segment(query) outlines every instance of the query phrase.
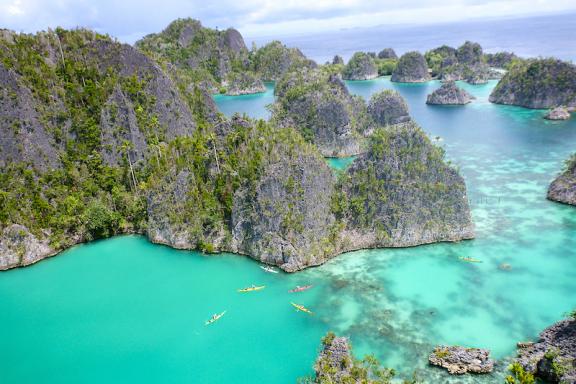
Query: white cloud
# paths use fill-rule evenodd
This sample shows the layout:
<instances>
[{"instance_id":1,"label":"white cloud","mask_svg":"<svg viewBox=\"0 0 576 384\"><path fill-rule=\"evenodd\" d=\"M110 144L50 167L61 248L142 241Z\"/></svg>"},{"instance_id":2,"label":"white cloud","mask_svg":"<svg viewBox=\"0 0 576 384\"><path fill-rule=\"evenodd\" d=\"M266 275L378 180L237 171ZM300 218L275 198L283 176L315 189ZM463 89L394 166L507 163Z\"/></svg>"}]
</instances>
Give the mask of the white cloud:
<instances>
[{"instance_id":1,"label":"white cloud","mask_svg":"<svg viewBox=\"0 0 576 384\"><path fill-rule=\"evenodd\" d=\"M459 20L478 17L490 17L535 14L576 10L576 0L444 0L440 2L425 0L226 0L217 1L197 0L186 1L174 0L25 0L0 0L0 27L13 29L17 31L32 32L50 27L62 26L68 28L83 26L113 35L124 41L131 42L145 34L160 31L171 21L180 17L191 17L199 19L207 26L224 28L230 26L236 27L243 33L251 36L296 33L388 24L411 23L424 23Z\"/></svg>"}]
</instances>

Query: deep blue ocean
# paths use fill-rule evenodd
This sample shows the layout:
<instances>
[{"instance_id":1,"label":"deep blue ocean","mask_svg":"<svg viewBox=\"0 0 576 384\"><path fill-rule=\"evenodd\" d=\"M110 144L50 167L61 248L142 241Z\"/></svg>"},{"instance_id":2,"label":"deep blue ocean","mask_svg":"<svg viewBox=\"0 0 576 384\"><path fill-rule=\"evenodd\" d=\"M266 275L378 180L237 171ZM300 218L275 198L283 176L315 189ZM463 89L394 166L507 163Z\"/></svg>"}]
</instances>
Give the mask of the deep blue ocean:
<instances>
[{"instance_id":1,"label":"deep blue ocean","mask_svg":"<svg viewBox=\"0 0 576 384\"><path fill-rule=\"evenodd\" d=\"M456 47L468 40L480 43L486 52L495 52L505 50L512 51L523 57L552 56L567 60L576 61L576 13L509 19L499 19L487 21L470 21L454 23L431 24L423 26L405 25L387 26L385 19L380 27L359 28L304 35L282 35L258 37L244 36L248 45L253 41L259 46L275 39L280 40L288 46L300 48L304 54L320 63L331 60L335 54L340 54L346 61L355 51L373 51L377 52L383 48L393 47L399 55L412 50L425 51L444 44Z\"/></svg>"}]
</instances>

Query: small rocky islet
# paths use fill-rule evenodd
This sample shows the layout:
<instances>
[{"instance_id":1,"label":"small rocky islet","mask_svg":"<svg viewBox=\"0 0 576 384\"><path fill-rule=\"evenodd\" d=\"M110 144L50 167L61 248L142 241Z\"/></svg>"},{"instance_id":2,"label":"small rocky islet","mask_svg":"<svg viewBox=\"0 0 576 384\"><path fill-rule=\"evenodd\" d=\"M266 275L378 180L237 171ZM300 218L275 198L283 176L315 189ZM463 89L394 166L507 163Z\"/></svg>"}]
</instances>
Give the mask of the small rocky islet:
<instances>
[{"instance_id":1,"label":"small rocky islet","mask_svg":"<svg viewBox=\"0 0 576 384\"><path fill-rule=\"evenodd\" d=\"M463 105L471 102L475 98L464 90L458 87L454 81L450 80L443 83L441 87L432 93L428 95L426 103L428 104L449 105Z\"/></svg>"}]
</instances>

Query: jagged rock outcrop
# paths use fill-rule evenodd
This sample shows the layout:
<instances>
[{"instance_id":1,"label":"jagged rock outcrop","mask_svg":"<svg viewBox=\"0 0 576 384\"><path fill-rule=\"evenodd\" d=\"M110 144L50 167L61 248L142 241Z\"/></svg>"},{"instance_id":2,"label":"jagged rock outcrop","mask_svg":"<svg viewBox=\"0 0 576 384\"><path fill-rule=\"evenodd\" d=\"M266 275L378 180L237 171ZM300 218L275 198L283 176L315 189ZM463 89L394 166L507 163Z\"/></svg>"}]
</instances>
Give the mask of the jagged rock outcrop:
<instances>
[{"instance_id":1,"label":"jagged rock outcrop","mask_svg":"<svg viewBox=\"0 0 576 384\"><path fill-rule=\"evenodd\" d=\"M80 242L122 233L139 231L142 221L140 196L126 191L139 188L138 172L152 156L158 159L162 146L177 138L191 137L196 131L196 118L202 118L200 110L208 111L214 108L206 94L197 91L194 84L178 84L152 60L132 47L91 31L79 29L72 31L59 29L31 35L4 32L0 41L0 81L3 85L0 103L0 136L7 140L0 140L0 171L8 176L0 181L3 192L0 214L0 240L6 252L0 252L0 265L9 268L30 264ZM19 228L15 236L13 228Z\"/></svg>"},{"instance_id":2,"label":"jagged rock outcrop","mask_svg":"<svg viewBox=\"0 0 576 384\"><path fill-rule=\"evenodd\" d=\"M345 337L336 337L333 332L328 332L322 340L322 348L314 365L315 375L314 382L319 384L326 383L375 384L390 384L395 374L394 370L381 367L379 362L372 356L367 356L362 360L354 358L349 340Z\"/></svg>"},{"instance_id":3,"label":"jagged rock outcrop","mask_svg":"<svg viewBox=\"0 0 576 384\"><path fill-rule=\"evenodd\" d=\"M204 27L198 20L188 18L173 21L161 32L148 35L136 42L135 46L147 54L160 58L171 63L186 72L197 73L214 86L224 80L233 70L233 63L239 64L243 70L249 68L248 51L241 35L237 30L230 28L224 31L219 31Z\"/></svg>"},{"instance_id":4,"label":"jagged rock outcrop","mask_svg":"<svg viewBox=\"0 0 576 384\"><path fill-rule=\"evenodd\" d=\"M384 126L405 123L411 121L407 104L403 97L396 91L390 90L384 90L373 95L370 100L368 106L368 113L376 126Z\"/></svg>"},{"instance_id":5,"label":"jagged rock outcrop","mask_svg":"<svg viewBox=\"0 0 576 384\"><path fill-rule=\"evenodd\" d=\"M485 59L487 64L492 67L499 68L506 68L514 61L520 59L514 53L510 52L503 51L503 52L492 53L488 53L484 54Z\"/></svg>"},{"instance_id":6,"label":"jagged rock outcrop","mask_svg":"<svg viewBox=\"0 0 576 384\"><path fill-rule=\"evenodd\" d=\"M470 66L474 66L482 63L483 53L482 47L478 43L467 41L456 50L456 56L460 64L464 64Z\"/></svg>"},{"instance_id":7,"label":"jagged rock outcrop","mask_svg":"<svg viewBox=\"0 0 576 384\"><path fill-rule=\"evenodd\" d=\"M537 59L524 61L512 67L499 82L489 97L489 101L493 103L515 105L531 108L549 108L561 105L572 107L576 107L576 66L571 63L551 58L549 59Z\"/></svg>"},{"instance_id":8,"label":"jagged rock outcrop","mask_svg":"<svg viewBox=\"0 0 576 384\"><path fill-rule=\"evenodd\" d=\"M273 109L273 120L281 127L296 127L305 138L314 143L324 156L337 157L354 155L361 152L362 137L367 126L366 105L360 97L351 95L338 75L330 75L320 70L302 70L289 73L276 86L277 100Z\"/></svg>"},{"instance_id":9,"label":"jagged rock outcrop","mask_svg":"<svg viewBox=\"0 0 576 384\"><path fill-rule=\"evenodd\" d=\"M423 131L414 123L405 123L378 129L372 135L368 151L357 158L352 164L339 184L340 188L336 194L334 211L344 226L340 246L347 250L382 247L402 247L441 241L454 241L473 238L474 235L464 180L453 167L445 163L442 149L433 145Z\"/></svg>"},{"instance_id":10,"label":"jagged rock outcrop","mask_svg":"<svg viewBox=\"0 0 576 384\"><path fill-rule=\"evenodd\" d=\"M315 363L314 368L316 375L316 383L330 382L337 383L343 383L351 379L351 371L353 367L353 358L349 341L346 337L329 337L323 340L323 347L319 354Z\"/></svg>"},{"instance_id":11,"label":"jagged rock outcrop","mask_svg":"<svg viewBox=\"0 0 576 384\"><path fill-rule=\"evenodd\" d=\"M448 81L443 83L441 87L433 92L427 96L426 104L454 105L463 105L471 102L475 98L464 90L458 87L457 86L454 81Z\"/></svg>"},{"instance_id":12,"label":"jagged rock outcrop","mask_svg":"<svg viewBox=\"0 0 576 384\"><path fill-rule=\"evenodd\" d=\"M537 342L533 343L519 343L518 356L517 360L527 371L532 373L537 377L549 383L571 384L576 383L576 319L570 318L559 322L546 329L540 334Z\"/></svg>"},{"instance_id":13,"label":"jagged rock outcrop","mask_svg":"<svg viewBox=\"0 0 576 384\"><path fill-rule=\"evenodd\" d=\"M323 263L330 254L326 254L324 248L329 236L334 217L330 212L331 194L335 181L333 173L322 158L313 153L298 153L290 155L287 148L277 148L286 153L279 156L279 161L269 164L255 185L247 188L242 187L235 193L232 217L232 227L233 249L237 252L249 255L265 263L277 265L285 271L292 272L311 266Z\"/></svg>"},{"instance_id":14,"label":"jagged rock outcrop","mask_svg":"<svg viewBox=\"0 0 576 384\"><path fill-rule=\"evenodd\" d=\"M58 251L51 247L47 238L47 234L43 234L41 240L33 234L24 226L17 224L13 224L3 229L0 238L0 270L10 269L16 267L29 265L49 256L53 255Z\"/></svg>"},{"instance_id":15,"label":"jagged rock outcrop","mask_svg":"<svg viewBox=\"0 0 576 384\"><path fill-rule=\"evenodd\" d=\"M342 57L338 55L335 55L332 61L332 64L337 65L343 65L344 63L344 61Z\"/></svg>"},{"instance_id":16,"label":"jagged rock outcrop","mask_svg":"<svg viewBox=\"0 0 576 384\"><path fill-rule=\"evenodd\" d=\"M494 361L489 358L489 350L474 348L467 348L459 346L438 346L429 356L429 364L447 369L450 374L459 375L469 373L479 374L492 372L494 368Z\"/></svg>"},{"instance_id":17,"label":"jagged rock outcrop","mask_svg":"<svg viewBox=\"0 0 576 384\"><path fill-rule=\"evenodd\" d=\"M239 95L261 93L266 91L266 87L260 78L250 72L243 72L239 73L233 73L228 76L227 82L223 84L226 88L226 95Z\"/></svg>"},{"instance_id":18,"label":"jagged rock outcrop","mask_svg":"<svg viewBox=\"0 0 576 384\"><path fill-rule=\"evenodd\" d=\"M567 107L561 106L558 107L552 108L544 117L545 119L552 120L568 120L571 116L569 111Z\"/></svg>"},{"instance_id":19,"label":"jagged rock outcrop","mask_svg":"<svg viewBox=\"0 0 576 384\"><path fill-rule=\"evenodd\" d=\"M277 81L281 79L283 75L294 69L309 68L314 68L317 66L315 62L309 59L297 48L289 48L278 41L273 41L257 50L253 55L251 66L255 72L260 74L263 80L270 81Z\"/></svg>"},{"instance_id":20,"label":"jagged rock outcrop","mask_svg":"<svg viewBox=\"0 0 576 384\"><path fill-rule=\"evenodd\" d=\"M366 80L373 79L378 77L378 70L373 57L363 52L356 52L349 61L344 69L342 74L344 79L349 80Z\"/></svg>"},{"instance_id":21,"label":"jagged rock outcrop","mask_svg":"<svg viewBox=\"0 0 576 384\"><path fill-rule=\"evenodd\" d=\"M30 164L40 170L46 170L59 167L58 152L61 148L50 133L48 128L42 122L42 117L37 110L38 103L35 99L30 89L24 85L21 77L12 69L8 69L0 61L0 132L2 133L0 141L0 169L12 163L22 162Z\"/></svg>"},{"instance_id":22,"label":"jagged rock outcrop","mask_svg":"<svg viewBox=\"0 0 576 384\"><path fill-rule=\"evenodd\" d=\"M565 170L550 184L547 195L547 198L551 200L567 204L576 205L576 155L573 155L567 162Z\"/></svg>"},{"instance_id":23,"label":"jagged rock outcrop","mask_svg":"<svg viewBox=\"0 0 576 384\"><path fill-rule=\"evenodd\" d=\"M433 75L442 80L449 81L464 80L471 84L481 84L485 83L490 79L496 79L501 77L501 73L490 68L486 61L486 57L483 53L482 47L477 43L466 41L463 45L456 49L445 45L426 52L425 57Z\"/></svg>"},{"instance_id":24,"label":"jagged rock outcrop","mask_svg":"<svg viewBox=\"0 0 576 384\"><path fill-rule=\"evenodd\" d=\"M424 82L430 80L427 64L425 58L418 52L414 51L406 53L400 57L396 68L392 74L391 81L396 82Z\"/></svg>"},{"instance_id":25,"label":"jagged rock outcrop","mask_svg":"<svg viewBox=\"0 0 576 384\"><path fill-rule=\"evenodd\" d=\"M393 48L385 48L378 53L378 58L381 59L396 59L398 58Z\"/></svg>"}]
</instances>

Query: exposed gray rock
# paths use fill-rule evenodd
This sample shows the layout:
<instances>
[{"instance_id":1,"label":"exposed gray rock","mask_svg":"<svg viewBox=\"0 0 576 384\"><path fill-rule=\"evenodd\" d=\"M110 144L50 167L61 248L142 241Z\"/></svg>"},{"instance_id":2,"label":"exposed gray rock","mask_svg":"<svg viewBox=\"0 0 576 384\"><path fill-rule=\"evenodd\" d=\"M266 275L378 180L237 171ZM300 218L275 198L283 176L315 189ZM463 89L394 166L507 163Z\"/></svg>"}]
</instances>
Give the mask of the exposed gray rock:
<instances>
[{"instance_id":1,"label":"exposed gray rock","mask_svg":"<svg viewBox=\"0 0 576 384\"><path fill-rule=\"evenodd\" d=\"M535 59L522 62L512 67L499 82L489 97L489 101L493 103L515 105L531 108L550 108L563 105L569 108L576 106L576 65L556 59Z\"/></svg>"},{"instance_id":2,"label":"exposed gray rock","mask_svg":"<svg viewBox=\"0 0 576 384\"><path fill-rule=\"evenodd\" d=\"M494 361L489 358L489 350L474 348L467 348L459 346L438 346L429 356L429 364L447 369L450 374L459 375L469 373L474 373L479 374L492 372L494 368Z\"/></svg>"},{"instance_id":3,"label":"exposed gray rock","mask_svg":"<svg viewBox=\"0 0 576 384\"><path fill-rule=\"evenodd\" d=\"M253 56L252 65L255 72L261 75L262 79L266 81L279 81L284 75L290 71L305 68L311 69L316 68L317 64L313 61L309 59L297 48L288 48L279 41L273 41L257 50Z\"/></svg>"},{"instance_id":4,"label":"exposed gray rock","mask_svg":"<svg viewBox=\"0 0 576 384\"><path fill-rule=\"evenodd\" d=\"M370 100L368 106L368 113L377 126L383 126L409 122L411 119L406 101L403 98L397 91L385 90L373 95Z\"/></svg>"},{"instance_id":5,"label":"exposed gray rock","mask_svg":"<svg viewBox=\"0 0 576 384\"><path fill-rule=\"evenodd\" d=\"M331 340L326 340L322 350L319 354L314 367L316 374L316 383L338 383L351 382L345 380L351 380L351 371L353 367L353 358L348 338L343 337L335 337Z\"/></svg>"},{"instance_id":6,"label":"exposed gray rock","mask_svg":"<svg viewBox=\"0 0 576 384\"><path fill-rule=\"evenodd\" d=\"M344 61L342 57L338 55L335 55L332 61L332 64L339 65L344 64Z\"/></svg>"},{"instance_id":7,"label":"exposed gray rock","mask_svg":"<svg viewBox=\"0 0 576 384\"><path fill-rule=\"evenodd\" d=\"M517 360L525 369L546 382L565 384L572 384L576 383L576 320L572 318L558 322L546 329L540 334L537 342L520 346L519 347Z\"/></svg>"},{"instance_id":8,"label":"exposed gray rock","mask_svg":"<svg viewBox=\"0 0 576 384\"><path fill-rule=\"evenodd\" d=\"M519 59L514 53L510 52L503 51L503 52L492 53L488 53L484 55L487 63L489 66L497 68L505 68L515 60Z\"/></svg>"},{"instance_id":9,"label":"exposed gray rock","mask_svg":"<svg viewBox=\"0 0 576 384\"><path fill-rule=\"evenodd\" d=\"M385 247L402 247L442 241L456 241L473 238L474 234L466 192L466 187L463 179L454 168L445 163L442 150L431 143L429 139L415 123L405 123L378 129L372 134L368 151L357 158L348 169L345 177L341 182L341 189L338 201L355 203L349 205L345 203L337 209L337 217L340 217L345 225L340 245L344 250Z\"/></svg>"},{"instance_id":10,"label":"exposed gray rock","mask_svg":"<svg viewBox=\"0 0 576 384\"><path fill-rule=\"evenodd\" d=\"M426 61L423 55L414 51L406 53L400 57L397 67L392 74L391 81L396 82L424 82L430 80L430 78Z\"/></svg>"},{"instance_id":11,"label":"exposed gray rock","mask_svg":"<svg viewBox=\"0 0 576 384\"><path fill-rule=\"evenodd\" d=\"M356 52L349 61L343 71L343 78L347 80L364 80L373 79L378 77L378 71L375 63L373 58L369 55L363 52Z\"/></svg>"},{"instance_id":12,"label":"exposed gray rock","mask_svg":"<svg viewBox=\"0 0 576 384\"><path fill-rule=\"evenodd\" d=\"M243 72L239 73L234 73L229 76L228 82L223 85L227 88L226 94L231 95L239 95L259 93L265 92L266 88L264 84L261 79L254 74L250 72Z\"/></svg>"},{"instance_id":13,"label":"exposed gray rock","mask_svg":"<svg viewBox=\"0 0 576 384\"><path fill-rule=\"evenodd\" d=\"M273 120L281 127L294 127L301 131L304 137L313 142L324 156L331 156L338 157L358 154L361 150L362 135L368 124L366 114L366 105L360 97L351 95L338 75L329 75L319 70L303 70L289 73L277 84L276 91L278 97L273 109Z\"/></svg>"},{"instance_id":14,"label":"exposed gray rock","mask_svg":"<svg viewBox=\"0 0 576 384\"><path fill-rule=\"evenodd\" d=\"M545 119L552 120L565 120L569 119L571 115L567 108L563 106L559 106L559 107L552 108L544 117Z\"/></svg>"},{"instance_id":15,"label":"exposed gray rock","mask_svg":"<svg viewBox=\"0 0 576 384\"><path fill-rule=\"evenodd\" d=\"M461 105L469 103L475 98L464 90L456 86L455 81L449 81L443 83L441 87L428 95L426 103L429 104L454 105Z\"/></svg>"},{"instance_id":16,"label":"exposed gray rock","mask_svg":"<svg viewBox=\"0 0 576 384\"><path fill-rule=\"evenodd\" d=\"M383 59L396 59L398 58L393 48L385 48L378 53L378 58Z\"/></svg>"},{"instance_id":17,"label":"exposed gray rock","mask_svg":"<svg viewBox=\"0 0 576 384\"><path fill-rule=\"evenodd\" d=\"M23 84L19 76L11 69L7 69L0 61L0 168L12 163L23 162L27 163L42 171L59 167L58 154L60 147L49 132L49 127L44 126L40 113L36 110L39 106L28 87Z\"/></svg>"},{"instance_id":18,"label":"exposed gray rock","mask_svg":"<svg viewBox=\"0 0 576 384\"><path fill-rule=\"evenodd\" d=\"M4 270L16 267L24 266L32 264L44 258L54 255L57 251L50 246L47 233L42 234L40 238L29 232L28 228L24 226L16 224L12 224L4 229L0 236L0 270Z\"/></svg>"},{"instance_id":19,"label":"exposed gray rock","mask_svg":"<svg viewBox=\"0 0 576 384\"><path fill-rule=\"evenodd\" d=\"M331 194L335 183L334 175L323 159L316 155L302 153L295 156L280 155L281 161L269 165L255 187L242 188L235 193L232 217L232 230L234 247L237 252L249 255L265 263L277 265L285 271L292 272L314 265L322 264L328 257L324 249L334 218L330 211Z\"/></svg>"},{"instance_id":20,"label":"exposed gray rock","mask_svg":"<svg viewBox=\"0 0 576 384\"><path fill-rule=\"evenodd\" d=\"M475 66L482 63L483 57L483 51L481 46L477 43L466 41L463 45L458 48L456 52L456 56L460 64L464 64L470 66Z\"/></svg>"},{"instance_id":21,"label":"exposed gray rock","mask_svg":"<svg viewBox=\"0 0 576 384\"><path fill-rule=\"evenodd\" d=\"M245 52L247 49L243 38L239 31L233 28L228 28L224 34L224 45L234 52L239 53Z\"/></svg>"},{"instance_id":22,"label":"exposed gray rock","mask_svg":"<svg viewBox=\"0 0 576 384\"><path fill-rule=\"evenodd\" d=\"M567 204L576 205L576 155L573 155L571 159L568 160L565 170L550 184L547 195L548 199Z\"/></svg>"}]
</instances>

